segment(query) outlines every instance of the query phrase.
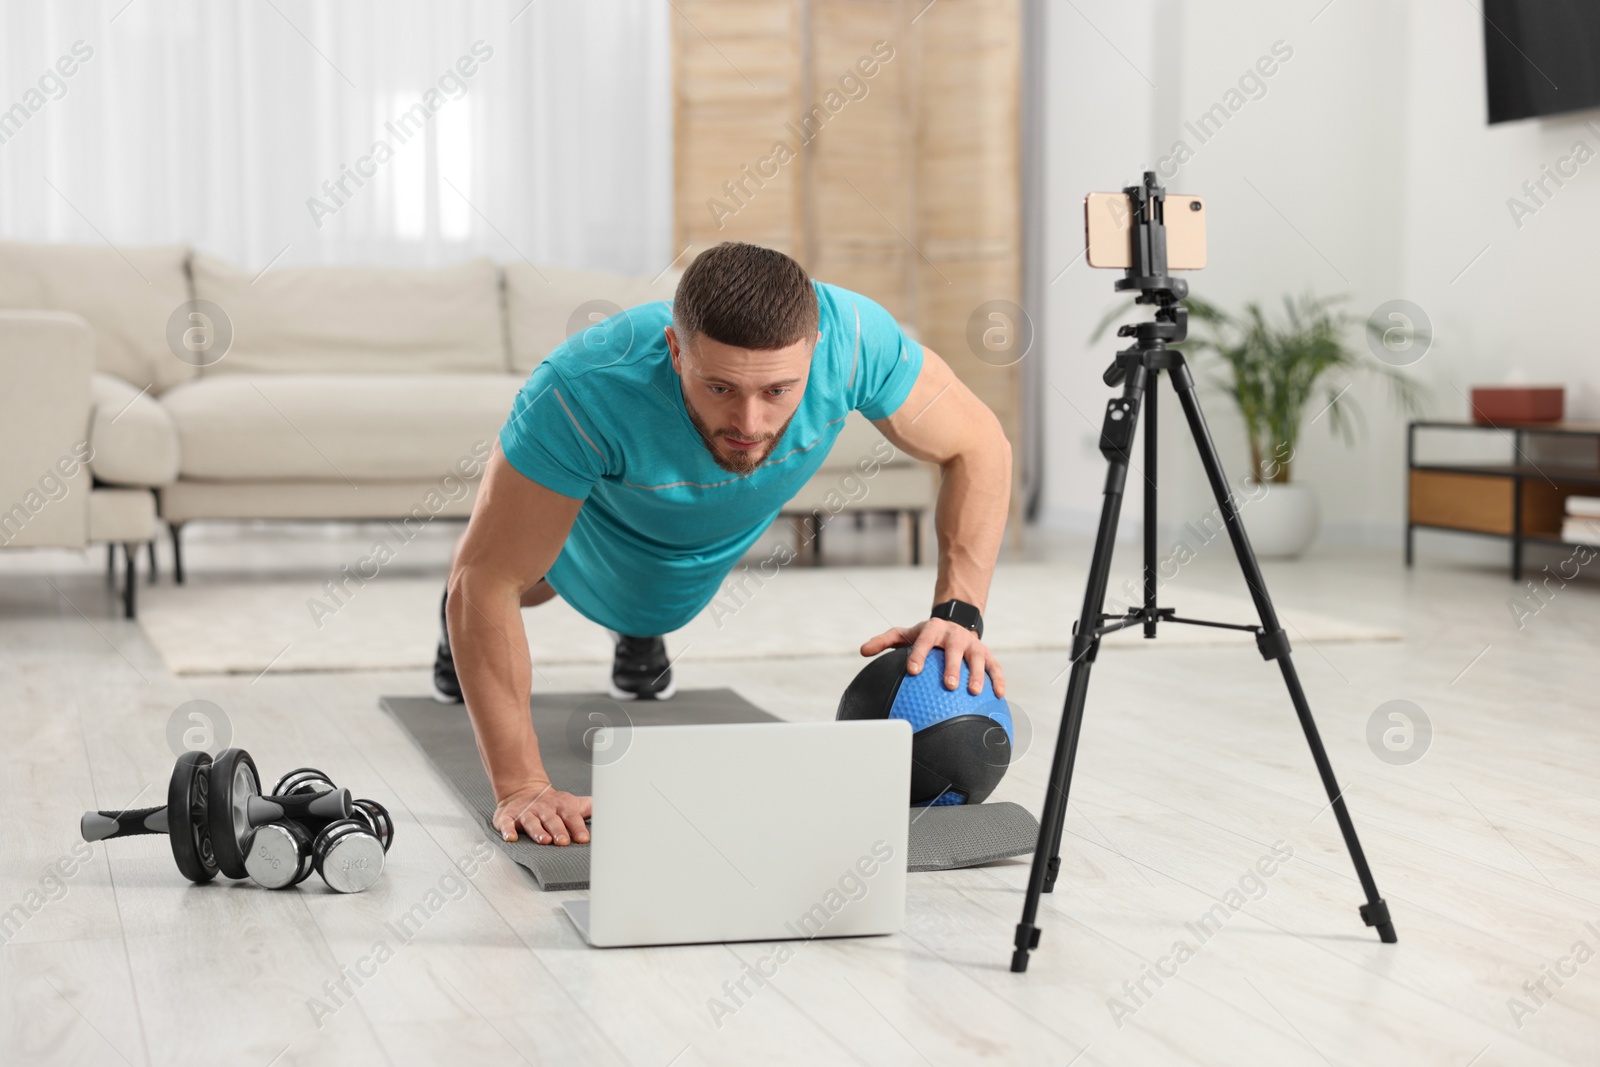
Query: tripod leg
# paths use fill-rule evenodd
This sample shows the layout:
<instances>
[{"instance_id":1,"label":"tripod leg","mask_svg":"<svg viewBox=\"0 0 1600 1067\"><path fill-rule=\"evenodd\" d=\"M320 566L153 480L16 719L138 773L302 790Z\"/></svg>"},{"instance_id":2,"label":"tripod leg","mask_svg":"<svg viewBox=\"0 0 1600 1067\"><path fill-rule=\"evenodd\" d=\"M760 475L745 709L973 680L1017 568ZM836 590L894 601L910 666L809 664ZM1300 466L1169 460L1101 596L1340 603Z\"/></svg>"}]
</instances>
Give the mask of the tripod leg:
<instances>
[{"instance_id":1,"label":"tripod leg","mask_svg":"<svg viewBox=\"0 0 1600 1067\"><path fill-rule=\"evenodd\" d=\"M1151 372L1144 401L1144 472L1145 484L1143 490L1144 607L1147 614L1142 628L1145 639L1155 639L1157 632L1157 532L1158 514L1156 484L1158 465L1158 446L1157 441L1158 423L1159 369Z\"/></svg>"},{"instance_id":2,"label":"tripod leg","mask_svg":"<svg viewBox=\"0 0 1600 1067\"><path fill-rule=\"evenodd\" d=\"M1063 721L1057 741L1021 921L1016 927L1011 971L1026 972L1029 952L1039 944L1040 931L1035 924L1041 894L1052 890L1060 864L1059 849L1090 672L1099 644L1098 629L1103 608L1128 467L1128 453L1134 436L1146 372L1141 364L1128 369L1124 396L1109 401L1100 445L1109 462L1102 510L1083 605L1074 635L1071 673L1065 701Z\"/></svg>"},{"instance_id":3,"label":"tripod leg","mask_svg":"<svg viewBox=\"0 0 1600 1067\"><path fill-rule=\"evenodd\" d=\"M1365 925L1377 927L1382 942L1392 943L1398 940L1384 900L1379 894L1292 661L1289 642L1280 625L1255 556L1242 525L1194 389L1193 380L1186 365L1179 362L1170 374L1237 557L1263 628L1256 641L1264 658L1277 661L1367 901L1359 910Z\"/></svg>"}]
</instances>

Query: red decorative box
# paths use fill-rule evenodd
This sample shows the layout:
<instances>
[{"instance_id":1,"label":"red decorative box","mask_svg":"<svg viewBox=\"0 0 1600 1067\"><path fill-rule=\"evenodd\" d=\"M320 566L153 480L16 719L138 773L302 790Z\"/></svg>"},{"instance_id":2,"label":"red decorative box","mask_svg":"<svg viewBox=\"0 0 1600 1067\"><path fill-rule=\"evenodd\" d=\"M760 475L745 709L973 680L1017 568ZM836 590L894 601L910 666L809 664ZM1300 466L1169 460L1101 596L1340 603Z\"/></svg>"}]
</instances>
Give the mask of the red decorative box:
<instances>
[{"instance_id":1,"label":"red decorative box","mask_svg":"<svg viewBox=\"0 0 1600 1067\"><path fill-rule=\"evenodd\" d=\"M1526 423L1535 422L1560 422L1564 415L1564 386L1476 386L1471 389L1472 420L1480 424Z\"/></svg>"}]
</instances>

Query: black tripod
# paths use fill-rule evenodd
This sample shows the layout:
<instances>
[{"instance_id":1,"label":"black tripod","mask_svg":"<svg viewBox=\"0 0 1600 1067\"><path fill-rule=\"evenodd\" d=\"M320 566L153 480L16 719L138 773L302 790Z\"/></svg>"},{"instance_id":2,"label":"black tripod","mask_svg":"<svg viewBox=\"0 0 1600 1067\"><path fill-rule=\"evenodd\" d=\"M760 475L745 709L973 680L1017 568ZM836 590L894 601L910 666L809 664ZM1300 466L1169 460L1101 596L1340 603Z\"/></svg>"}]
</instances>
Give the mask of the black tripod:
<instances>
[{"instance_id":1,"label":"black tripod","mask_svg":"<svg viewBox=\"0 0 1600 1067\"><path fill-rule=\"evenodd\" d=\"M1119 353L1103 378L1109 386L1123 385L1123 395L1108 401L1099 447L1109 464L1103 504L1082 610L1074 629L1071 675L1021 921L1016 928L1011 971L1024 972L1041 933L1035 922L1041 893L1052 892L1060 865L1060 845L1091 667L1104 634L1142 624L1146 638L1154 638L1160 621L1250 630L1264 659L1277 661L1367 900L1358 913L1386 944L1398 940L1384 900L1379 894L1290 656L1290 644L1280 624L1236 508L1196 395L1194 383L1182 353L1166 346L1186 338L1187 310L1180 302L1188 294L1187 282L1168 276L1163 192L1154 172L1145 172L1143 185L1126 187L1131 209L1132 264L1116 289L1139 291L1135 303L1156 305L1155 320L1120 327L1119 336L1134 336L1137 342ZM1156 549L1157 386L1161 371L1167 371L1185 415L1261 623L1243 625L1182 618L1156 603ZM1102 612L1131 451L1142 407L1146 408L1144 432L1144 606L1115 616Z\"/></svg>"}]
</instances>

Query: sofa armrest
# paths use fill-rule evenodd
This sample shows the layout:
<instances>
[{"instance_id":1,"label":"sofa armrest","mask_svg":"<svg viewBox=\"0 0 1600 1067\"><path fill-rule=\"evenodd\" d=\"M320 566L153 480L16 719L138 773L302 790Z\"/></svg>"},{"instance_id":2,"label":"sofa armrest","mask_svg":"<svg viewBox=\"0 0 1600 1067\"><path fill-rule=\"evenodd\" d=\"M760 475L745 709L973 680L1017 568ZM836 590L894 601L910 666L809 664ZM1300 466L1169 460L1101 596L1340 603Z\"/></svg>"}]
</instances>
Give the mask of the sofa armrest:
<instances>
[{"instance_id":1,"label":"sofa armrest","mask_svg":"<svg viewBox=\"0 0 1600 1067\"><path fill-rule=\"evenodd\" d=\"M90 379L93 363L93 333L88 323L76 314L48 311L0 311L0 546L40 546L83 547L86 537L90 475L86 464L93 452L88 436L90 413Z\"/></svg>"},{"instance_id":2,"label":"sofa armrest","mask_svg":"<svg viewBox=\"0 0 1600 1067\"><path fill-rule=\"evenodd\" d=\"M179 467L179 438L175 423L166 408L145 390L141 390L113 375L97 372L92 375L90 387L93 409L90 439L93 447L92 473L102 482L114 485L136 487L158 487L172 484L177 478Z\"/></svg>"}]
</instances>

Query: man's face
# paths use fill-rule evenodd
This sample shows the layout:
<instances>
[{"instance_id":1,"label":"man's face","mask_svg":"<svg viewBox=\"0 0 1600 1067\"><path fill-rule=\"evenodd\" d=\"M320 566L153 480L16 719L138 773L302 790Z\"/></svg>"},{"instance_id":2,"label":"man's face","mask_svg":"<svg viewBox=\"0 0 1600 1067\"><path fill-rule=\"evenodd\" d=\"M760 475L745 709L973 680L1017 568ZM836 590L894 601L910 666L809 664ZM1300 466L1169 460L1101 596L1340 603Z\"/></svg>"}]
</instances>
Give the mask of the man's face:
<instances>
[{"instance_id":1,"label":"man's face","mask_svg":"<svg viewBox=\"0 0 1600 1067\"><path fill-rule=\"evenodd\" d=\"M816 336L777 350L755 350L732 347L700 335L684 348L672 326L665 330L671 351L674 370L678 373L688 414L715 462L726 471L748 475L766 460L793 418L807 383Z\"/></svg>"}]
</instances>

